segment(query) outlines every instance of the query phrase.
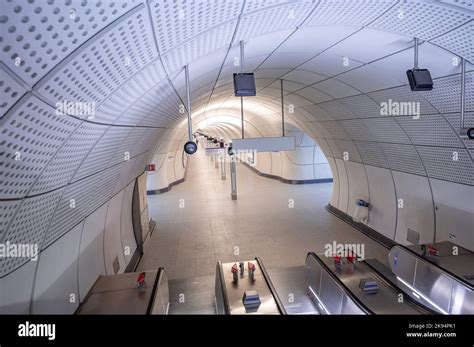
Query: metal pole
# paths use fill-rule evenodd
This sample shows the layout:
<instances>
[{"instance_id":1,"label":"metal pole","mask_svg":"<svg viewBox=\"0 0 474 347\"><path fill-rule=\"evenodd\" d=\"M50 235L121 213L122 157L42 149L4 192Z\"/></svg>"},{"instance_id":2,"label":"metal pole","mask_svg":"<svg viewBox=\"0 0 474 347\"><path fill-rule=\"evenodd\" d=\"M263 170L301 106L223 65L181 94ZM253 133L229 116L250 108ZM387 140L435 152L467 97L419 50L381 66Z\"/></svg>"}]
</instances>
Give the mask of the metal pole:
<instances>
[{"instance_id":1,"label":"metal pole","mask_svg":"<svg viewBox=\"0 0 474 347\"><path fill-rule=\"evenodd\" d=\"M414 50L415 48L414 57L414 69L418 69L418 50L419 40L418 38L414 38Z\"/></svg>"},{"instance_id":2,"label":"metal pole","mask_svg":"<svg viewBox=\"0 0 474 347\"><path fill-rule=\"evenodd\" d=\"M221 179L224 180L226 179L226 175L225 158L225 154L221 154Z\"/></svg>"},{"instance_id":3,"label":"metal pole","mask_svg":"<svg viewBox=\"0 0 474 347\"><path fill-rule=\"evenodd\" d=\"M192 128L191 109L190 89L189 78L189 74L188 65L187 65L183 68L185 68L186 89L187 97L187 105L188 125L188 133L189 141L192 141Z\"/></svg>"},{"instance_id":4,"label":"metal pole","mask_svg":"<svg viewBox=\"0 0 474 347\"><path fill-rule=\"evenodd\" d=\"M241 138L244 139L244 119L243 102L243 98L241 95Z\"/></svg>"},{"instance_id":5,"label":"metal pole","mask_svg":"<svg viewBox=\"0 0 474 347\"><path fill-rule=\"evenodd\" d=\"M240 43L240 70L242 74L244 71L244 41L241 40ZM244 119L243 102L243 98L241 95L241 136L243 140L244 138Z\"/></svg>"},{"instance_id":6,"label":"metal pole","mask_svg":"<svg viewBox=\"0 0 474 347\"><path fill-rule=\"evenodd\" d=\"M465 113L464 115L465 103L465 71L466 63L464 58L461 58L461 106L460 104L461 110L460 129L460 133L464 127L464 121Z\"/></svg>"},{"instance_id":7,"label":"metal pole","mask_svg":"<svg viewBox=\"0 0 474 347\"><path fill-rule=\"evenodd\" d=\"M285 137L285 129L284 112L284 100L283 83L283 79L281 79L281 104L282 122L282 136Z\"/></svg>"},{"instance_id":8,"label":"metal pole","mask_svg":"<svg viewBox=\"0 0 474 347\"><path fill-rule=\"evenodd\" d=\"M236 175L236 162L235 155L231 155L230 167L231 181L231 192L232 200L237 200L237 194Z\"/></svg>"},{"instance_id":9,"label":"metal pole","mask_svg":"<svg viewBox=\"0 0 474 347\"><path fill-rule=\"evenodd\" d=\"M215 168L219 168L219 155L215 155Z\"/></svg>"}]
</instances>

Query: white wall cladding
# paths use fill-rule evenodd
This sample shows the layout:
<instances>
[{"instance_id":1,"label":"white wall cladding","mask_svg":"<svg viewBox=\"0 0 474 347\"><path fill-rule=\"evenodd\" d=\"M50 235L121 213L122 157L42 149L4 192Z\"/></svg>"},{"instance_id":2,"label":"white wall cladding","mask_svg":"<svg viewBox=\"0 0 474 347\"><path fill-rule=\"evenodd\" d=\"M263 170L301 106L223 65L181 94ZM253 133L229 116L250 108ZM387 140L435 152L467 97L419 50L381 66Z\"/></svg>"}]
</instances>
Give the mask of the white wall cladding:
<instances>
[{"instance_id":1,"label":"white wall cladding","mask_svg":"<svg viewBox=\"0 0 474 347\"><path fill-rule=\"evenodd\" d=\"M4 0L0 21L0 241L17 240L39 243L47 252L41 266L41 278L33 295L37 299L53 300L56 288L85 292L91 280L79 263L79 284L70 266L78 262L60 250L60 246L73 247L77 254L89 251L75 246L79 239L75 230L83 224L95 229L81 239L103 234L102 229L87 219L142 173L161 140L159 154L174 153L175 159L168 169L175 179L180 177L182 133L173 130L186 116L178 111L182 100L175 90L182 90L182 65L189 63L206 72L192 74L193 117L202 114L210 96L207 115L240 115L232 90L230 74L239 68L234 65L239 40L245 40L246 68L257 76L258 94L252 107L245 110L257 120L255 133L279 129L280 95L278 79L285 79L285 110L294 105L295 114L285 113L288 121L312 137L327 157L334 176L334 189L331 204L351 214L355 197L368 192L373 206L368 225L405 244L407 227L420 233L422 243L437 240L450 238L473 250L472 237L465 220L472 218L472 211L461 210L460 200L468 205L473 185L472 166L473 142L459 136L460 116L460 67L449 65L457 55L467 60L465 125L474 126L474 85L473 10L471 2L410 0L322 0L318 1L252 0L215 0L197 1L183 0L45 1ZM7 311L24 312L29 311L34 264L1 259L0 267L0 294ZM412 40L414 36L426 41L420 48L422 66L433 70L435 78L432 92L411 93L405 81L406 64L412 62ZM64 101L95 102L96 116L88 120L72 115L56 115L55 102ZM420 102L421 116L416 120L410 115L381 115L380 104L390 100L398 102ZM54 250L58 250L64 265L53 264L57 272L45 272ZM416 207L395 210L394 197L405 199L406 205ZM264 166L282 173L280 156L273 166ZM52 310L71 312L60 301ZM454 239L448 229L451 224L459 226ZM34 311L43 312L44 304L34 303ZM50 291L44 291L49 282L57 282ZM343 152L349 152L349 162L343 160ZM450 193L451 189L460 196L459 201ZM22 283L21 290L11 289Z\"/></svg>"}]
</instances>

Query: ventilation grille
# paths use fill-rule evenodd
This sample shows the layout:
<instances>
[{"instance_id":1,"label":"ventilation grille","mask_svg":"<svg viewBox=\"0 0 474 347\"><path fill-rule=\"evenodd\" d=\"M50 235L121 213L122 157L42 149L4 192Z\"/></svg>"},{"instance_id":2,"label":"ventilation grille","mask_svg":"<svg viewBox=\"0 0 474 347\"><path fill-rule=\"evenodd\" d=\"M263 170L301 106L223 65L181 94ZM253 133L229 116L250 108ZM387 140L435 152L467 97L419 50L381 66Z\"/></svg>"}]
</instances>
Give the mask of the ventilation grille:
<instances>
[{"instance_id":1,"label":"ventilation grille","mask_svg":"<svg viewBox=\"0 0 474 347\"><path fill-rule=\"evenodd\" d=\"M65 115L56 115L53 109L33 96L25 99L22 105L7 114L1 128L0 143L0 152L2 156L0 163L0 195L4 198L18 198L26 195L34 182L60 147L80 123L78 120Z\"/></svg>"},{"instance_id":2,"label":"ventilation grille","mask_svg":"<svg viewBox=\"0 0 474 347\"><path fill-rule=\"evenodd\" d=\"M6 235L5 240L13 244L36 245L38 252L41 248L41 244L56 206L62 194L63 190L62 189L36 197L28 198L24 199L18 212L13 219ZM3 276L29 261L31 258L17 257L7 257L5 258L0 258L0 277Z\"/></svg>"},{"instance_id":3,"label":"ventilation grille","mask_svg":"<svg viewBox=\"0 0 474 347\"><path fill-rule=\"evenodd\" d=\"M426 176L425 171L422 165L419 157L414 147L415 146L407 145L381 143L380 145L382 148L388 161L389 165L392 170L400 171L424 176Z\"/></svg>"}]
</instances>

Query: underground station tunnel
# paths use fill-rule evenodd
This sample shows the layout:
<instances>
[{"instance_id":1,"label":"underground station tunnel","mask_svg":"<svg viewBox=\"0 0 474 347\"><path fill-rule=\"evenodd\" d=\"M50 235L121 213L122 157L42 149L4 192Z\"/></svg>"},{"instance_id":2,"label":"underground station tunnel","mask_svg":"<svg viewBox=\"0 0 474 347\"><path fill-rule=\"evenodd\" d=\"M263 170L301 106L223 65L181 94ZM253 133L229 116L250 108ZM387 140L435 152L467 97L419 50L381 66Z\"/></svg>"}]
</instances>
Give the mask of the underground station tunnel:
<instances>
[{"instance_id":1,"label":"underground station tunnel","mask_svg":"<svg viewBox=\"0 0 474 347\"><path fill-rule=\"evenodd\" d=\"M473 199L474 99L474 3L468 0L96 0L1 0L0 9L0 314L4 317L47 315L312 315L363 315L469 315L474 313L474 208Z\"/></svg>"}]
</instances>

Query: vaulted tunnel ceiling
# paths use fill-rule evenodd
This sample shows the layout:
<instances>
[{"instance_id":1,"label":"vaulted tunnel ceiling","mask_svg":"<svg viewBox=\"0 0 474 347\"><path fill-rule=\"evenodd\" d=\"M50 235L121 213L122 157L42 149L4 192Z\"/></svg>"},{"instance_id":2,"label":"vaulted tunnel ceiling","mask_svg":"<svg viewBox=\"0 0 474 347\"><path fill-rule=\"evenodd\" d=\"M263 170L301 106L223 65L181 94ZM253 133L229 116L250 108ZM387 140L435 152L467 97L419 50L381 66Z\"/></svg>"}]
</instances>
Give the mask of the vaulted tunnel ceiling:
<instances>
[{"instance_id":1,"label":"vaulted tunnel ceiling","mask_svg":"<svg viewBox=\"0 0 474 347\"><path fill-rule=\"evenodd\" d=\"M245 70L255 72L259 96L245 99L245 116L261 128L268 122L277 128L280 115L280 79L284 80L286 110L292 104L296 110L286 119L314 137L328 157L338 158L347 150L354 161L459 183L472 185L472 143L459 136L460 118L460 57L467 59L466 126L474 126L474 20L473 5L471 1L372 0L304 1L226 0L193 1L143 0L101 1L7 0L2 3L0 46L1 101L0 240L22 241L47 247L140 174L158 146L178 148L186 131L185 114L178 112L185 99L184 65L189 64L193 118L196 125L205 118L221 114L240 116L240 102L233 96L232 73L240 71L234 60L239 54L239 41L245 41ZM405 71L413 66L413 37L420 37L420 66L431 69L436 84L432 92L412 93L407 85ZM420 102L422 116L418 122L408 116L392 117L380 115L380 103L389 100ZM64 101L95 102L96 114L93 119L56 114L56 103ZM22 264L20 258L11 258L1 264L0 275L7 274ZM80 207L73 210L66 207L72 196ZM459 151L459 162L450 160L453 150ZM126 151L131 160L122 160ZM19 152L22 160L14 159Z\"/></svg>"}]
</instances>

